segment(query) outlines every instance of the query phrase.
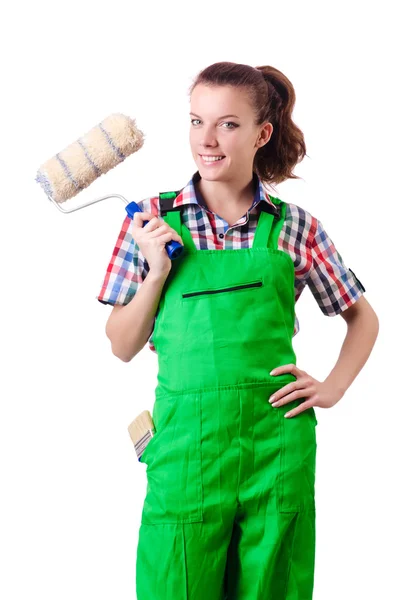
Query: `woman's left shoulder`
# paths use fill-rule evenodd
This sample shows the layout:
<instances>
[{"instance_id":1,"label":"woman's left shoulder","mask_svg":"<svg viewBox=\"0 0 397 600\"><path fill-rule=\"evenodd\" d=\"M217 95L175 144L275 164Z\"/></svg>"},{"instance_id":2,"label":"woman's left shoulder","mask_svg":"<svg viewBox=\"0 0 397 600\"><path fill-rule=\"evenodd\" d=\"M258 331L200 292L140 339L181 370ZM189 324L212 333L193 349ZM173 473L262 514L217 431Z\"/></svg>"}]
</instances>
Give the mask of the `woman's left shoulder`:
<instances>
[{"instance_id":1,"label":"woman's left shoulder","mask_svg":"<svg viewBox=\"0 0 397 600\"><path fill-rule=\"evenodd\" d=\"M293 234L300 237L304 245L311 245L318 228L318 219L306 209L296 204L285 201L283 201L286 206L285 213L285 228Z\"/></svg>"}]
</instances>

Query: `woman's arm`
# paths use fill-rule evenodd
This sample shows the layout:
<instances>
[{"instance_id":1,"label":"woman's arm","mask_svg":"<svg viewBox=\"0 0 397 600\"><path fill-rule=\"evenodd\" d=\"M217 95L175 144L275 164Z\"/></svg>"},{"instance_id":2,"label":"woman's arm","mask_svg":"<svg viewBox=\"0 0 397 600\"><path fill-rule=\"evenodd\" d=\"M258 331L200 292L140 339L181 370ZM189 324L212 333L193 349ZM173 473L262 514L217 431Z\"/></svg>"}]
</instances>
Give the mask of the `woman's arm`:
<instances>
[{"instance_id":1,"label":"woman's arm","mask_svg":"<svg viewBox=\"0 0 397 600\"><path fill-rule=\"evenodd\" d=\"M306 372L293 364L282 365L277 367L269 373L273 376L278 376L285 373L291 373L296 377L296 381L287 384L275 392L269 399L275 408L301 398L304 399L297 407L284 414L284 417L293 418L301 412L315 406L329 408L335 405L343 396L368 359L377 337L379 328L378 317L363 295L356 302L339 314L343 316L348 326L348 330L337 362L327 378L323 381L317 380Z\"/></svg>"},{"instance_id":2,"label":"woman's arm","mask_svg":"<svg viewBox=\"0 0 397 600\"><path fill-rule=\"evenodd\" d=\"M167 271L158 274L153 271L149 270L148 274L132 299L127 305L115 305L108 319L106 326L106 335L110 340L113 354L125 362L129 362L145 345L153 329L155 318L163 287L168 275Z\"/></svg>"},{"instance_id":3,"label":"woman's arm","mask_svg":"<svg viewBox=\"0 0 397 600\"><path fill-rule=\"evenodd\" d=\"M352 383L365 364L371 352L376 340L379 329L379 320L374 310L363 295L356 302L347 309L340 313L346 322L348 327L346 336L344 341L337 361L334 367L324 382L332 388L336 390L341 399L346 391Z\"/></svg>"}]
</instances>

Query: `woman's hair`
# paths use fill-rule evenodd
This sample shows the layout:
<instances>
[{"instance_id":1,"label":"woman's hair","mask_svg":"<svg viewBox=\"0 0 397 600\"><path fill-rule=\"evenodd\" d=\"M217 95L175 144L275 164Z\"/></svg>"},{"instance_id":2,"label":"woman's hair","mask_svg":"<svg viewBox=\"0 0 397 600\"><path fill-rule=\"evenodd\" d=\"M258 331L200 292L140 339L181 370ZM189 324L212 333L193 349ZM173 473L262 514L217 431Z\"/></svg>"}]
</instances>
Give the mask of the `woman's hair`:
<instances>
[{"instance_id":1,"label":"woman's hair","mask_svg":"<svg viewBox=\"0 0 397 600\"><path fill-rule=\"evenodd\" d=\"M278 184L287 179L302 179L292 173L293 168L306 156L306 148L303 133L292 120L291 116L295 104L296 96L292 83L282 72L271 66L263 66L254 68L248 65L229 62L218 62L207 67L198 74L189 89L189 97L198 84L213 86L227 85L246 90L255 113L255 125L259 125L265 121L269 121L273 126L273 131L269 140L266 144L257 150L254 159L253 169L262 182Z\"/></svg>"}]
</instances>

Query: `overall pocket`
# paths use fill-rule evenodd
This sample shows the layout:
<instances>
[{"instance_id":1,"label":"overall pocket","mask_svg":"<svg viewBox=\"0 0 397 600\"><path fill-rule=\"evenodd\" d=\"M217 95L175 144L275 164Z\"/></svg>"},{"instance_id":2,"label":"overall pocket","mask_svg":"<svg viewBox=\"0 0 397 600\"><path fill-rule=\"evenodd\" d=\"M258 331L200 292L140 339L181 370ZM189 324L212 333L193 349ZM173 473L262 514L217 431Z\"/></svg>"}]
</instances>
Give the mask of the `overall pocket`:
<instances>
[{"instance_id":1,"label":"overall pocket","mask_svg":"<svg viewBox=\"0 0 397 600\"><path fill-rule=\"evenodd\" d=\"M141 455L141 462L147 464L147 487L142 514L142 524L156 524L198 522L203 521L203 493L201 463L201 435L200 396L193 394L176 394L157 398L153 410L153 418L156 428L156 432Z\"/></svg>"},{"instance_id":2,"label":"overall pocket","mask_svg":"<svg viewBox=\"0 0 397 600\"><path fill-rule=\"evenodd\" d=\"M312 407L293 417L285 418L284 414L301 403L303 399L300 399L274 409L279 411L280 455L280 470L278 484L278 507L280 512L298 512L315 509L315 476L317 443L316 442L316 432L317 418Z\"/></svg>"},{"instance_id":3,"label":"overall pocket","mask_svg":"<svg viewBox=\"0 0 397 600\"><path fill-rule=\"evenodd\" d=\"M263 287L263 282L260 280L252 282L243 284L237 284L233 286L226 287L220 288L208 289L197 291L191 292L187 292L182 294L182 298L184 299L192 297L222 293L238 291L253 288L258 288Z\"/></svg>"}]
</instances>

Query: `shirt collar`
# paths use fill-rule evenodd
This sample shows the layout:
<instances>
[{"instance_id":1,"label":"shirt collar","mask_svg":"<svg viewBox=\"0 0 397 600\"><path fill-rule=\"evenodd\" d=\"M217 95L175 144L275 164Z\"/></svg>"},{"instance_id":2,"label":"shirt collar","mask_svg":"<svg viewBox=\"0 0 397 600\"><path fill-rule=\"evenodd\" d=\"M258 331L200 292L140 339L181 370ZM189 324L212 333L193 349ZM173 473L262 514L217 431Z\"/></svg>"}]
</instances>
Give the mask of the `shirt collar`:
<instances>
[{"instance_id":1,"label":"shirt collar","mask_svg":"<svg viewBox=\"0 0 397 600\"><path fill-rule=\"evenodd\" d=\"M192 204L196 204L206 209L207 209L206 204L198 189L195 185L201 178L199 171L196 171L185 187L179 193L174 200L173 207L178 207L182 205ZM251 206L248 210L248 212L252 211L260 202L265 202L276 208L276 205L271 200L257 174L253 171L253 176L255 183L255 193L253 202Z\"/></svg>"}]
</instances>

